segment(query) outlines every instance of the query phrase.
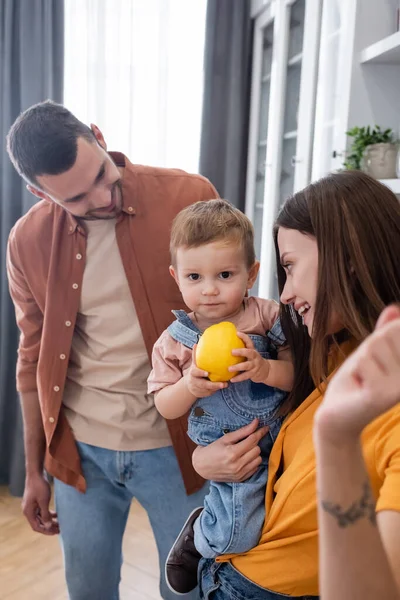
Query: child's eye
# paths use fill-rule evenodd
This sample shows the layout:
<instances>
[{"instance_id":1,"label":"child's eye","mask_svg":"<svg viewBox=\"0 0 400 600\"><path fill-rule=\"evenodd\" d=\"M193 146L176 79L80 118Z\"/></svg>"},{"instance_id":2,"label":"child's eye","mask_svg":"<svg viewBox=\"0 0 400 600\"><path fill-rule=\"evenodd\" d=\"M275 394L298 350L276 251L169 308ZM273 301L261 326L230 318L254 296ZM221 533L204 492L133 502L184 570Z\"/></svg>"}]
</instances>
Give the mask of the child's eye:
<instances>
[{"instance_id":1,"label":"child's eye","mask_svg":"<svg viewBox=\"0 0 400 600\"><path fill-rule=\"evenodd\" d=\"M197 273L192 273L188 275L188 279L192 281L198 281L200 279L200 275Z\"/></svg>"},{"instance_id":2,"label":"child's eye","mask_svg":"<svg viewBox=\"0 0 400 600\"><path fill-rule=\"evenodd\" d=\"M283 267L285 271L290 272L291 268L293 265L290 263L285 263L287 264L282 264L282 268Z\"/></svg>"},{"instance_id":3,"label":"child's eye","mask_svg":"<svg viewBox=\"0 0 400 600\"><path fill-rule=\"evenodd\" d=\"M232 273L227 271L222 271L224 272L221 272L219 276L220 276L221 279L229 279L231 277Z\"/></svg>"}]
</instances>

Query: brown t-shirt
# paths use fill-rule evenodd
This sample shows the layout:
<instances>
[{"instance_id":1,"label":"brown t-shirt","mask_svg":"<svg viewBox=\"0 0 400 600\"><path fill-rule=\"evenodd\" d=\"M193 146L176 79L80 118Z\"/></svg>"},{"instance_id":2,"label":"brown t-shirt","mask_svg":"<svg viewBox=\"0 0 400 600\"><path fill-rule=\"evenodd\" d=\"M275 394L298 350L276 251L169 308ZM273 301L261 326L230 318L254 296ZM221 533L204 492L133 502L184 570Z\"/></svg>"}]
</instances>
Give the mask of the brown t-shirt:
<instances>
[{"instance_id":1,"label":"brown t-shirt","mask_svg":"<svg viewBox=\"0 0 400 600\"><path fill-rule=\"evenodd\" d=\"M46 442L46 468L52 475L84 492L86 488L78 451L62 402L74 330L78 316L86 257L87 234L84 228L72 215L53 202L41 201L19 220L10 233L7 258L7 266L10 290L15 307L17 323L21 333L17 360L17 387L20 392L38 392ZM208 180L198 175L190 175L181 170L156 168L132 164L122 153L110 153L117 166L122 169L122 212L115 223L116 238L130 292L149 358L156 340L172 321L171 309L184 308L178 288L168 273L170 227L173 219L180 210L196 201L217 198L218 194ZM202 487L203 481L192 468L191 457L194 446L187 436L187 419L180 417L167 423L187 492L191 493Z\"/></svg>"},{"instance_id":2,"label":"brown t-shirt","mask_svg":"<svg viewBox=\"0 0 400 600\"><path fill-rule=\"evenodd\" d=\"M150 371L150 363L125 274L117 243L115 229L115 219L86 221L85 225L87 230L86 262L82 285L79 308L76 320L63 399L64 410L76 440L109 449L123 451L154 449L171 445L171 439L166 422L155 408L153 395L147 392L146 382Z\"/></svg>"}]
</instances>

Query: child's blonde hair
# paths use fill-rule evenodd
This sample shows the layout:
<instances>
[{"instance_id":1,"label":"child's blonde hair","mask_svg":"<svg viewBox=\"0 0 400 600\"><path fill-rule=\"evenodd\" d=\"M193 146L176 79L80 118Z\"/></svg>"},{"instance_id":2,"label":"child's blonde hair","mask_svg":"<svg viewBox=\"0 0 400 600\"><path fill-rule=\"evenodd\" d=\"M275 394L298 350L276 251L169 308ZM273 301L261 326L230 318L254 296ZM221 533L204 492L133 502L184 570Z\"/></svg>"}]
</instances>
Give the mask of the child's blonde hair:
<instances>
[{"instance_id":1,"label":"child's blonde hair","mask_svg":"<svg viewBox=\"0 0 400 600\"><path fill-rule=\"evenodd\" d=\"M251 268L255 262L254 235L254 228L248 217L227 201L222 199L217 199L206 201L199 201L182 210L175 218L172 225L170 244L171 262L176 267L176 253L178 248L183 247L191 248L222 240L236 243L242 246L246 262L247 268Z\"/></svg>"}]
</instances>

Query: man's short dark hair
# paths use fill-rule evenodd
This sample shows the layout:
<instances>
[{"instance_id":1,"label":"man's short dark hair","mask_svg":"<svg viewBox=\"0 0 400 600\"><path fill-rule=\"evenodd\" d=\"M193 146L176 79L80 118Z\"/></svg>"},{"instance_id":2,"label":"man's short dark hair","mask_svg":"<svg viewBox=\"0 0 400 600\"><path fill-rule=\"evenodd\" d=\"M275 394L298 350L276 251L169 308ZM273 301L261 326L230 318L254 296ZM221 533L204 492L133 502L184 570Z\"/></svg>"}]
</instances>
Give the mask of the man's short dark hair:
<instances>
[{"instance_id":1,"label":"man's short dark hair","mask_svg":"<svg viewBox=\"0 0 400 600\"><path fill-rule=\"evenodd\" d=\"M37 177L43 175L57 175L70 169L75 164L77 153L77 141L80 136L90 142L95 142L96 138L90 128L77 119L70 111L60 104L48 100L32 106L22 113L19 116L11 127L7 136L7 150L11 160L17 171L27 182L39 187Z\"/></svg>"}]
</instances>

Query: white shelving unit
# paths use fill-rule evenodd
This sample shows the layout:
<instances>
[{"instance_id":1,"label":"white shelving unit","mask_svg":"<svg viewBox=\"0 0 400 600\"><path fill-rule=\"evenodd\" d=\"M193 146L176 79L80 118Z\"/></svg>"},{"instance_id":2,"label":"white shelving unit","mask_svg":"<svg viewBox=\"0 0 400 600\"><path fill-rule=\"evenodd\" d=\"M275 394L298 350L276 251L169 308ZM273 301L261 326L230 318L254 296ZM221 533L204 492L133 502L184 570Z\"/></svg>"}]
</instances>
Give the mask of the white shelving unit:
<instances>
[{"instance_id":1,"label":"white shelving unit","mask_svg":"<svg viewBox=\"0 0 400 600\"><path fill-rule=\"evenodd\" d=\"M257 256L261 259L259 286L253 291L264 297L277 297L274 251L271 233L276 214L285 199L314 180L343 167L349 145L348 130L355 127L380 125L382 129L391 128L395 137L400 137L400 32L396 32L396 12L400 0L251 0L251 14L254 21L254 43L246 199L246 213L254 224ZM400 179L380 180L400 198Z\"/></svg>"},{"instance_id":2,"label":"white shelving unit","mask_svg":"<svg viewBox=\"0 0 400 600\"><path fill-rule=\"evenodd\" d=\"M361 52L360 60L361 64L400 64L400 32L397 32L369 46Z\"/></svg>"},{"instance_id":3,"label":"white shelving unit","mask_svg":"<svg viewBox=\"0 0 400 600\"><path fill-rule=\"evenodd\" d=\"M253 0L251 6L254 19L254 35L253 62L246 199L246 213L254 224L256 252L261 261L261 266L258 289L253 291L264 297L277 297L273 243L271 234L273 222L282 203L289 195L308 184L310 180L315 112L315 102L322 0Z\"/></svg>"}]
</instances>

